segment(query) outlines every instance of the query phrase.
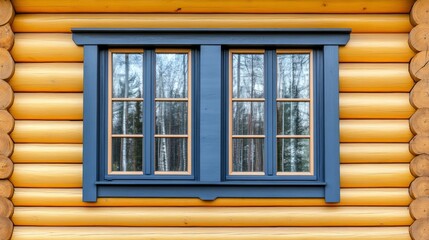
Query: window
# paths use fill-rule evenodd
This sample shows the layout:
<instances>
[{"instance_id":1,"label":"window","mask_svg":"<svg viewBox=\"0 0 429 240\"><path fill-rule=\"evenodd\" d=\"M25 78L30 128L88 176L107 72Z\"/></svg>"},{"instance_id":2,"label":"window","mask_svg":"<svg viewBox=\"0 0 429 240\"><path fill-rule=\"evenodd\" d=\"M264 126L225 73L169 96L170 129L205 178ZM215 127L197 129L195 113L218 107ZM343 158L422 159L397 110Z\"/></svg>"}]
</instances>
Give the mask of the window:
<instances>
[{"instance_id":1,"label":"window","mask_svg":"<svg viewBox=\"0 0 429 240\"><path fill-rule=\"evenodd\" d=\"M72 29L75 43L84 46L84 111L83 200L90 202L100 197L197 197L207 200L223 197L322 197L328 202L339 202L338 46L347 44L350 29L270 29L254 30L234 29L228 30L182 29Z\"/></svg>"}]
</instances>

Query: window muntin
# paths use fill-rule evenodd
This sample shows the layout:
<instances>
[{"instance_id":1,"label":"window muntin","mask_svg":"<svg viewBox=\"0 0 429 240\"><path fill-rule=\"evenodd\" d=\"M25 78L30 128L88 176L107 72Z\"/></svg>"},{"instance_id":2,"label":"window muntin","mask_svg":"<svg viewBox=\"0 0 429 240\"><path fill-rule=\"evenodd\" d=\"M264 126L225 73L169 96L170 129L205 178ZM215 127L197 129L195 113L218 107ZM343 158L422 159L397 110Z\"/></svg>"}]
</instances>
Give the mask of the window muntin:
<instances>
[{"instance_id":1,"label":"window muntin","mask_svg":"<svg viewBox=\"0 0 429 240\"><path fill-rule=\"evenodd\" d=\"M191 156L191 70L191 49L156 49L153 58L154 66L150 69L145 69L144 58L144 51L137 49L108 49L108 137L107 141L108 159L108 175L142 175L144 171L144 163L150 163L154 170L151 174L160 175L190 175L192 171ZM149 110L143 109L144 100L154 102L151 112L153 117L154 133L151 137L154 155L149 159L144 159L145 144L143 140L144 136L143 115ZM147 82L152 82L154 87L152 97L148 99L143 98L143 89ZM154 70L153 78L144 80L144 72Z\"/></svg>"},{"instance_id":2,"label":"window muntin","mask_svg":"<svg viewBox=\"0 0 429 240\"><path fill-rule=\"evenodd\" d=\"M265 50L230 49L229 54L229 151L229 175L271 175L270 166L275 168L276 175L314 175L313 130L312 122L313 116L312 98L313 94L312 63L312 50L279 50L275 51L273 63L277 67L269 66L264 61L269 57ZM274 76L276 83L271 86L276 89L266 89L268 78L267 71L272 71L269 75ZM274 146L276 152L272 158L266 158L269 144ZM272 124L267 129L273 128L275 132L273 138L267 133L265 127ZM267 109L269 101L274 101L273 109Z\"/></svg>"}]
</instances>

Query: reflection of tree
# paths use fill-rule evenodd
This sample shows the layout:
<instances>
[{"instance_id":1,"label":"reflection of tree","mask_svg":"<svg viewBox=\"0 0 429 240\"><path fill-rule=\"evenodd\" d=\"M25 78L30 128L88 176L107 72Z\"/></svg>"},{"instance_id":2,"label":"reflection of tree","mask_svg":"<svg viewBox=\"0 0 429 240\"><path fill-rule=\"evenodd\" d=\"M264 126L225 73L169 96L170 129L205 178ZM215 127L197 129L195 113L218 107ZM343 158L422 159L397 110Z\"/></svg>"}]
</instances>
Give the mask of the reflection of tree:
<instances>
[{"instance_id":1,"label":"reflection of tree","mask_svg":"<svg viewBox=\"0 0 429 240\"><path fill-rule=\"evenodd\" d=\"M188 63L187 54L175 54L157 54L156 59L156 98L187 98L188 84L187 86L188 76ZM187 102L173 101L162 102L158 101L156 105L155 133L161 135L182 134L188 134L187 123L188 106ZM156 171L187 171L187 138L157 138L155 146Z\"/></svg>"},{"instance_id":2,"label":"reflection of tree","mask_svg":"<svg viewBox=\"0 0 429 240\"><path fill-rule=\"evenodd\" d=\"M142 82L143 62L142 54L126 54L114 53L112 64L112 92L113 98L138 98L142 97ZM114 101L112 104L112 134L142 134L142 101ZM132 138L116 139L114 137L112 145L112 169L116 171L142 171L142 143L141 139Z\"/></svg>"}]
</instances>

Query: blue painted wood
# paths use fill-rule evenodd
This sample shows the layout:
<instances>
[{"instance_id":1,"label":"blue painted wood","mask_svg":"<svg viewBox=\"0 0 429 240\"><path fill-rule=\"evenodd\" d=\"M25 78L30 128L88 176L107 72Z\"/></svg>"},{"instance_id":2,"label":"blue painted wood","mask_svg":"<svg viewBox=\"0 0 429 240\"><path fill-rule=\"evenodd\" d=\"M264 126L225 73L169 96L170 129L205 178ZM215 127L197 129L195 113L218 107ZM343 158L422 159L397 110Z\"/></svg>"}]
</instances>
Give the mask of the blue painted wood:
<instances>
[{"instance_id":1,"label":"blue painted wood","mask_svg":"<svg viewBox=\"0 0 429 240\"><path fill-rule=\"evenodd\" d=\"M148 46L153 45L159 46L176 44L183 45L202 45L206 44L229 45L239 45L243 46L254 45L265 45L285 46L289 45L302 46L308 46L332 44L337 45L343 45L347 43L351 29L81 29L72 29L74 42L79 45L93 44L106 45L140 46L144 45Z\"/></svg>"},{"instance_id":2,"label":"blue painted wood","mask_svg":"<svg viewBox=\"0 0 429 240\"><path fill-rule=\"evenodd\" d=\"M265 151L266 173L269 177L275 175L276 171L275 167L276 159L276 119L275 99L276 93L276 67L275 69L276 61L276 55L274 50L268 50L265 54L265 99L265 129L266 133L265 142Z\"/></svg>"},{"instance_id":3,"label":"blue painted wood","mask_svg":"<svg viewBox=\"0 0 429 240\"><path fill-rule=\"evenodd\" d=\"M327 184L325 190L325 198L326 202L340 202L340 171L339 148L339 82L339 67L338 46L325 46L324 49L324 114L324 129L325 133L324 138L325 149L325 154L324 158L325 162L325 180Z\"/></svg>"},{"instance_id":4,"label":"blue painted wood","mask_svg":"<svg viewBox=\"0 0 429 240\"><path fill-rule=\"evenodd\" d=\"M83 112L84 112L83 127L83 201L88 202L95 202L97 199L97 188L95 184L97 177L98 165L97 165L99 149L98 128L98 120L99 116L98 109L98 91L99 73L98 69L99 63L98 50L98 46L94 45L86 45L84 48L85 63L84 61L84 86L83 99L84 103Z\"/></svg>"},{"instance_id":5,"label":"blue painted wood","mask_svg":"<svg viewBox=\"0 0 429 240\"><path fill-rule=\"evenodd\" d=\"M200 174L200 181L207 181L220 182L221 178L221 104L221 45L202 45L200 49L200 55L201 59L200 68L200 92L201 96L200 103L200 150L199 156Z\"/></svg>"},{"instance_id":6,"label":"blue painted wood","mask_svg":"<svg viewBox=\"0 0 429 240\"><path fill-rule=\"evenodd\" d=\"M154 89L155 69L154 64L155 66L155 54L154 50L148 49L144 51L144 58L143 62L144 68L143 73L143 77L144 107L144 115L143 132L144 138L143 143L143 169L145 175L152 175L154 172L154 168L153 164L154 154L153 144L154 140L154 115L153 111L154 107Z\"/></svg>"}]
</instances>

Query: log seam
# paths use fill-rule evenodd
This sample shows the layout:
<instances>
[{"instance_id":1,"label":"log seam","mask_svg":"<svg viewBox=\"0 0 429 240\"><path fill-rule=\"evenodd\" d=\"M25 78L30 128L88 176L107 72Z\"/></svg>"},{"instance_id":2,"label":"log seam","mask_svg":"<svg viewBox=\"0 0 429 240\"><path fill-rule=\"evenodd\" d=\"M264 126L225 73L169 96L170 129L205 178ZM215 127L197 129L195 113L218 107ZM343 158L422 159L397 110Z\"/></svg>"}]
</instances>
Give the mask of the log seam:
<instances>
[{"instance_id":1,"label":"log seam","mask_svg":"<svg viewBox=\"0 0 429 240\"><path fill-rule=\"evenodd\" d=\"M416 156L413 159L410 163L410 172L416 177L409 187L409 191L410 195L414 200L410 203L409 210L411 217L415 220L411 225L409 231L410 235L413 240L418 240L429 239L429 94L429 89L425 89L429 87L429 26L428 22L429 16L428 11L429 5L429 1L423 0L417 0L414 4L410 13L410 20L415 27L410 31L409 38L409 46L417 53L410 61L409 71L411 76L416 82L410 93L410 103L417 111L410 117L410 128L414 135L415 135L409 144L410 152Z\"/></svg>"},{"instance_id":2,"label":"log seam","mask_svg":"<svg viewBox=\"0 0 429 240\"><path fill-rule=\"evenodd\" d=\"M0 231L0 239L6 240L11 238L12 236L14 225L12 221L12 217L14 210L14 206L11 200L14 186L9 180L12 174L14 166L13 162L9 157L13 150L13 142L9 135L14 127L14 119L9 110L9 108L13 101L13 90L9 84L8 81L14 73L15 65L11 52L15 37L10 25L14 18L15 12L12 4L10 0L1 0L0 5L0 60L2 63L0 69L0 147Z\"/></svg>"}]
</instances>

